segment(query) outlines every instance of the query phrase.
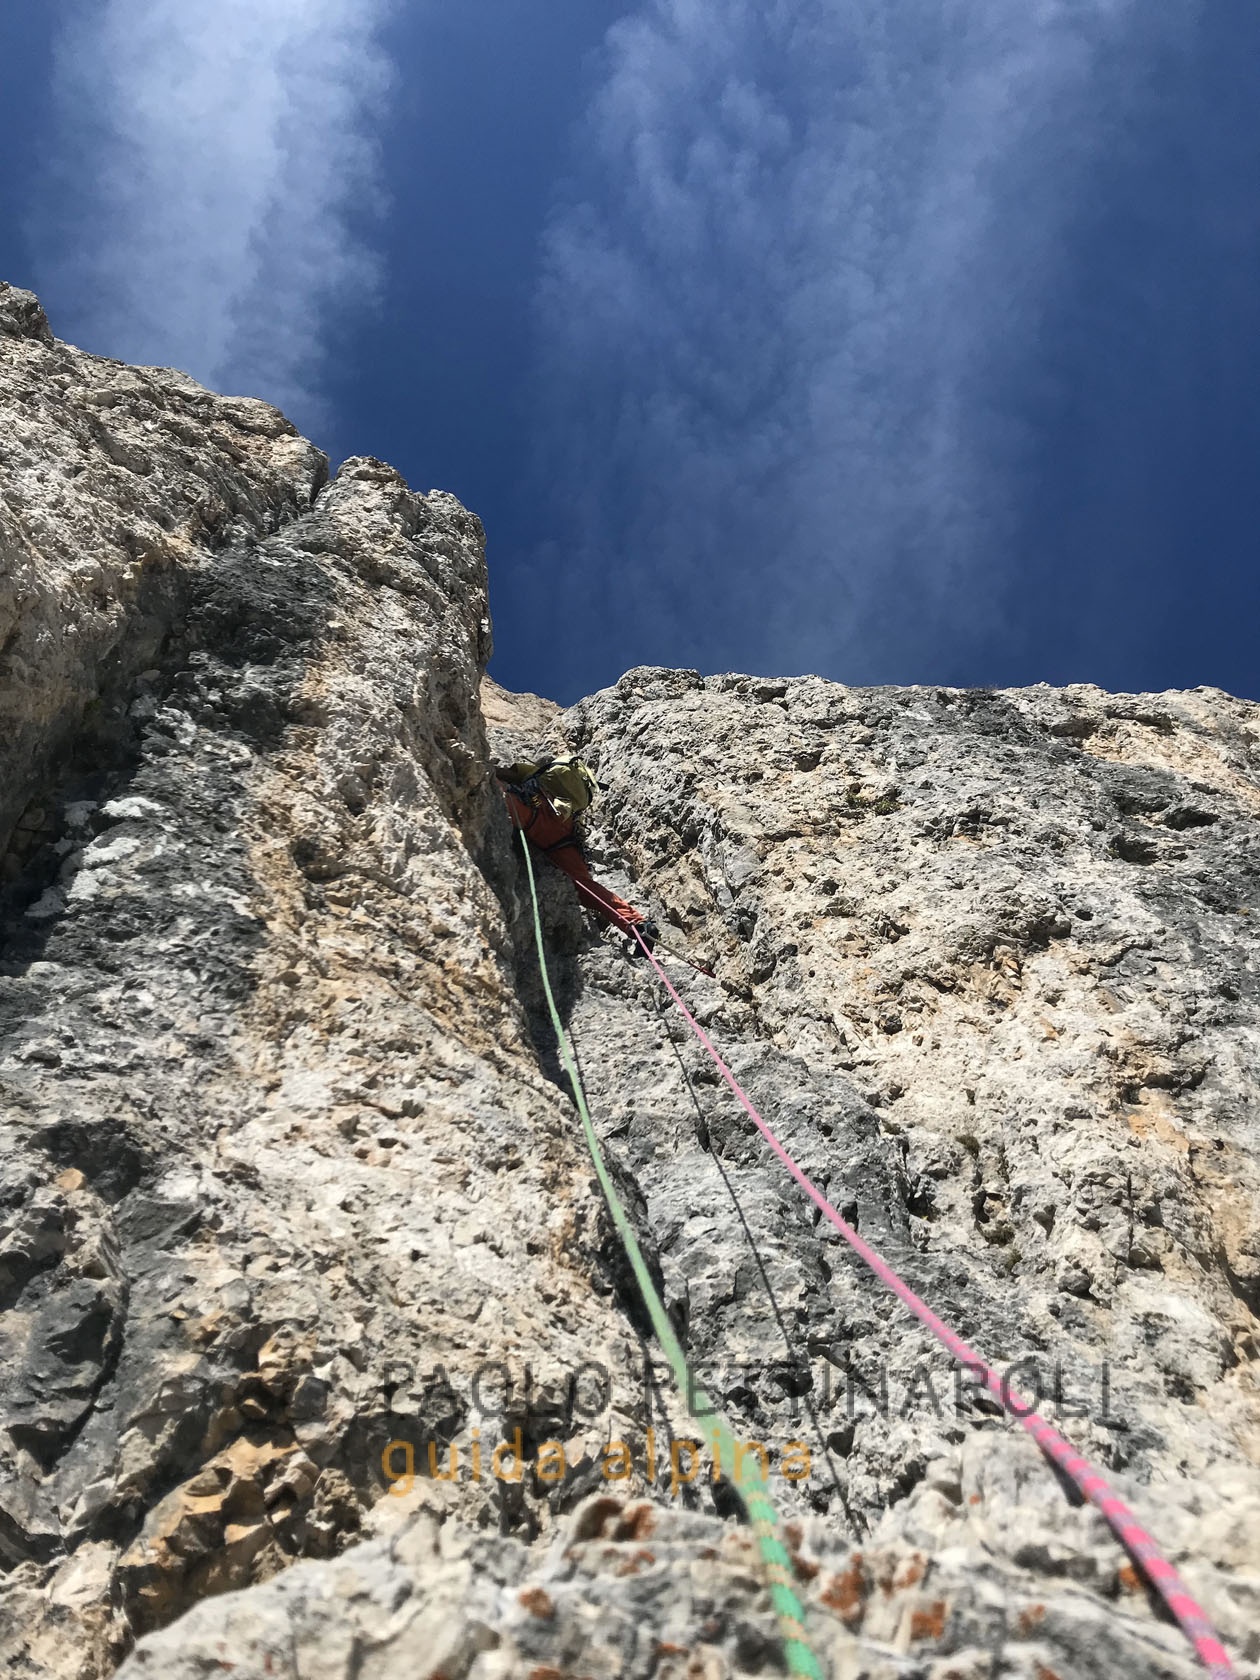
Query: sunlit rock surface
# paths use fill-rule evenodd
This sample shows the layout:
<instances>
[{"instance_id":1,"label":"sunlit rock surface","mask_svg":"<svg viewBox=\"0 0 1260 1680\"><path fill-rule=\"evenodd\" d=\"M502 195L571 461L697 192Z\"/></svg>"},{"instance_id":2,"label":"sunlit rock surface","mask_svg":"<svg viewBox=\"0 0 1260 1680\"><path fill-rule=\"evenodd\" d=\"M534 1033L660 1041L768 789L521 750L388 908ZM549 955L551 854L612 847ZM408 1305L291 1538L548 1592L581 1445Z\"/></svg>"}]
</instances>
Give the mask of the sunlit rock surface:
<instances>
[{"instance_id":1,"label":"sunlit rock surface","mask_svg":"<svg viewBox=\"0 0 1260 1680\"><path fill-rule=\"evenodd\" d=\"M599 873L658 918L665 943L714 971L664 963L770 1122L831 1199L949 1321L1110 1473L1216 1619L1244 1673L1260 1673L1260 707L1208 690L1134 698L1094 690L896 690L643 669L567 711L482 681L490 646L481 526L448 495L416 495L381 462L350 460L336 476L275 410L58 345L30 294L0 288L0 819L5 944L0 964L0 1655L22 1680L110 1674L532 1677L763 1674L782 1662L754 1553L704 1442L642 1338L643 1316L595 1187L542 1008L522 871L489 767L537 748L582 751L605 786L588 848ZM613 1169L697 1370L743 1440L765 1446L816 1648L835 1676L1190 1676L1195 1664L1092 1509L1075 1508L1036 1451L861 1268L777 1166L644 966L585 923L565 880L540 876L552 970Z\"/></svg>"}]
</instances>

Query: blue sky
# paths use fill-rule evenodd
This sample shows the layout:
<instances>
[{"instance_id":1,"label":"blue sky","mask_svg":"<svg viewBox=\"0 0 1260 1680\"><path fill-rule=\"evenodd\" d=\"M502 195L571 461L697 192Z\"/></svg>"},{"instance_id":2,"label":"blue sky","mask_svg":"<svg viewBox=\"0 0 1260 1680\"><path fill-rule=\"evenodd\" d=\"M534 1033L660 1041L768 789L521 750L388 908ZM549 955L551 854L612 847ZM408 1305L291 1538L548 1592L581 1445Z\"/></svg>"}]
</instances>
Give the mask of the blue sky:
<instances>
[{"instance_id":1,"label":"blue sky","mask_svg":"<svg viewBox=\"0 0 1260 1680\"><path fill-rule=\"evenodd\" d=\"M640 663L827 675L843 681L990 684L1091 681L1122 690L1210 684L1260 698L1260 100L1260 9L1247 0L793 0L483 0L458 7L429 0L65 0L0 12L0 85L8 164L0 179L0 275L40 291L59 334L103 354L179 365L211 385L276 400L334 456L370 452L393 462L416 488L450 488L483 517L489 533L498 679L569 701Z\"/></svg>"}]
</instances>

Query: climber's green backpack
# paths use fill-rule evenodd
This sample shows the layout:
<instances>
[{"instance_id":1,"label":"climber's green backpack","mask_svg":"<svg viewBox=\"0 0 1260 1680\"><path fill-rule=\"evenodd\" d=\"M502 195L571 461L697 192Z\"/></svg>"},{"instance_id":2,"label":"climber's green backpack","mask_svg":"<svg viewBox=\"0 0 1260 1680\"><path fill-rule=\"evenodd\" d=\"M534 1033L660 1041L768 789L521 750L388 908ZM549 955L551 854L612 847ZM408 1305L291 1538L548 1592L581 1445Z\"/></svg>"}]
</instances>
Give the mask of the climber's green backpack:
<instances>
[{"instance_id":1,"label":"climber's green backpack","mask_svg":"<svg viewBox=\"0 0 1260 1680\"><path fill-rule=\"evenodd\" d=\"M536 760L521 760L495 773L529 803L536 806L545 797L560 818L577 817L589 807L599 788L593 773L581 759L574 757L557 760L546 754Z\"/></svg>"},{"instance_id":2,"label":"climber's green backpack","mask_svg":"<svg viewBox=\"0 0 1260 1680\"><path fill-rule=\"evenodd\" d=\"M588 808L599 789L597 781L588 766L580 758L573 757L555 761L532 779L560 817L576 816Z\"/></svg>"}]
</instances>

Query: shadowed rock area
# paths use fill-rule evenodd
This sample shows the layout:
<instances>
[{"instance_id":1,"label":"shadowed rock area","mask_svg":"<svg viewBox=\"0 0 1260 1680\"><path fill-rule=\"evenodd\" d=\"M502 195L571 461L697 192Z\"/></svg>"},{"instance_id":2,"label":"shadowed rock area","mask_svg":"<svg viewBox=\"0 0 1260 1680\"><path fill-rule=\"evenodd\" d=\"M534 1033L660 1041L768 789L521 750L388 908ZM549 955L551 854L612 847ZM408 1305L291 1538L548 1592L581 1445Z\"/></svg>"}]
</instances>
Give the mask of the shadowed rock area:
<instances>
[{"instance_id":1,"label":"shadowed rock area","mask_svg":"<svg viewBox=\"0 0 1260 1680\"><path fill-rule=\"evenodd\" d=\"M274 409L60 345L31 295L0 288L0 1658L22 1680L144 1675L476 1680L771 1675L784 1663L754 1544L658 1354L594 1180L542 1006L523 871L490 766L539 748L582 752L604 785L588 834L596 873L658 918L664 943L714 971L663 962L767 1119L846 1218L1115 1481L1214 1617L1243 1675L1260 1676L1260 707L1214 690L1118 697L1095 690L852 689L836 683L641 669L567 711L492 685L482 527L449 495L419 495L377 460L328 464ZM695 1368L743 1441L763 1444L814 1646L828 1673L846 1680L1061 1680L1194 1675L1196 1662L1096 1513L1068 1495L1031 1443L865 1271L776 1164L651 974L584 919L566 879L539 876L551 970L614 1174Z\"/></svg>"}]
</instances>

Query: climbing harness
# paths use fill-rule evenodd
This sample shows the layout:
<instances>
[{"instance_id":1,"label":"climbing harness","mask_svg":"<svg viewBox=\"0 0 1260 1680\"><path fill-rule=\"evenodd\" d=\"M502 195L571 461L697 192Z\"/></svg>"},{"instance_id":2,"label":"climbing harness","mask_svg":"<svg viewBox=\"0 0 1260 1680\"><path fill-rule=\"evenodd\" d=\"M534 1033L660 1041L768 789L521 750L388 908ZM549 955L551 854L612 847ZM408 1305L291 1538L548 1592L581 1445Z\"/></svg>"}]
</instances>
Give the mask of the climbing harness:
<instances>
[{"instance_id":1,"label":"climbing harness","mask_svg":"<svg viewBox=\"0 0 1260 1680\"><path fill-rule=\"evenodd\" d=\"M847 1223L797 1163L750 1100L645 943L640 941L647 959L723 1077L767 1143L819 1209L878 1279L906 1305L965 1369L970 1370L1086 1498L1099 1509L1120 1542L1184 1632L1212 1680L1237 1680L1233 1665L1207 1615L1189 1593L1181 1577L1102 1475L955 1333Z\"/></svg>"},{"instance_id":2,"label":"climbing harness","mask_svg":"<svg viewBox=\"0 0 1260 1680\"><path fill-rule=\"evenodd\" d=\"M793 1587L790 1555L779 1537L776 1514L758 1455L737 1453L734 1434L705 1391L696 1382L671 1322L653 1282L627 1214L610 1177L590 1114L578 1068L554 999L547 967L538 896L529 845L523 833L519 834L527 868L540 974L560 1057L571 1086L596 1174L638 1285L656 1335L692 1417L709 1428L719 1461L731 1464L734 1483L747 1512L757 1542L783 1641L784 1654L789 1674L823 1680L823 1671L805 1635L802 1607Z\"/></svg>"}]
</instances>

